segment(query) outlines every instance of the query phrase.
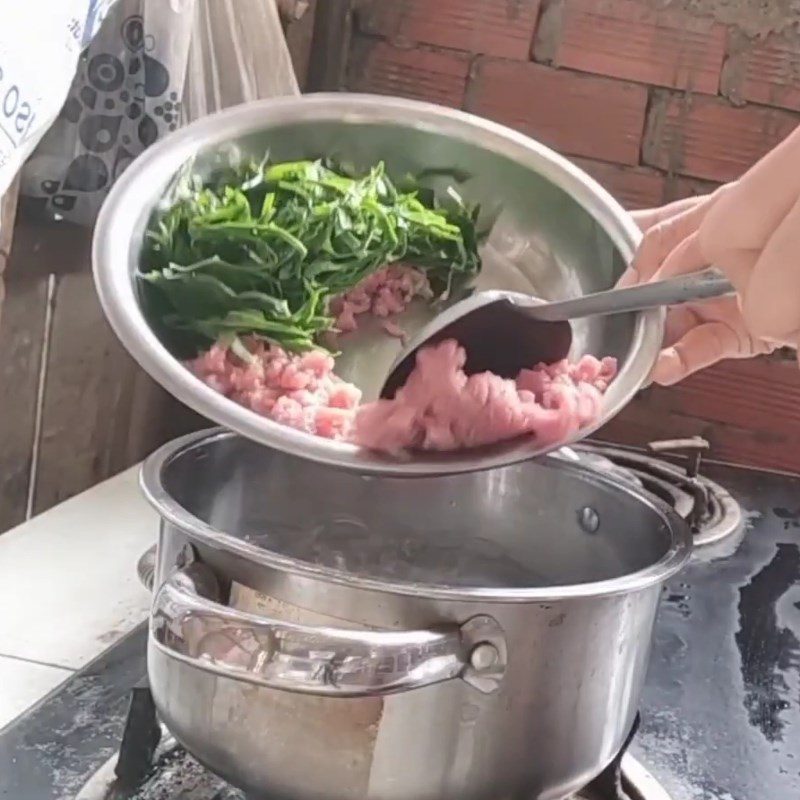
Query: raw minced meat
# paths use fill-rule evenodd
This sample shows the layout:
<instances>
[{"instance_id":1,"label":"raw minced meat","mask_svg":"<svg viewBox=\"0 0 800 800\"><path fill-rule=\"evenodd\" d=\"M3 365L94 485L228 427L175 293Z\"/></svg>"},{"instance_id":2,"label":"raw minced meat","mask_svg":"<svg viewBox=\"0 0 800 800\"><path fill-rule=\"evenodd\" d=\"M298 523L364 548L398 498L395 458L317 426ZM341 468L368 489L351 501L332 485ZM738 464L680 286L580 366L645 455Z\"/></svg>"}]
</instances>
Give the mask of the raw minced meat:
<instances>
[{"instance_id":1,"label":"raw minced meat","mask_svg":"<svg viewBox=\"0 0 800 800\"><path fill-rule=\"evenodd\" d=\"M208 385L238 403L265 417L305 432L332 439L345 439L349 436L356 409L362 395L358 388L334 375L334 358L320 349L298 354L289 353L278 347L253 338L244 342L250 358L242 358L225 345L218 343L189 363L189 368Z\"/></svg>"},{"instance_id":2,"label":"raw minced meat","mask_svg":"<svg viewBox=\"0 0 800 800\"><path fill-rule=\"evenodd\" d=\"M405 338L404 331L393 318L404 311L415 297L430 299L433 295L427 276L421 271L405 264L397 263L382 268L367 277L351 290L331 301L331 312L336 317L335 328L342 333L354 332L358 327L358 316L369 313L383 320L383 328L388 334L400 338Z\"/></svg>"},{"instance_id":3,"label":"raw minced meat","mask_svg":"<svg viewBox=\"0 0 800 800\"><path fill-rule=\"evenodd\" d=\"M466 359L465 351L452 339L419 351L415 368L404 386L392 400L380 400L358 408L352 439L363 447L393 453L409 450L427 450L446 451L486 445L523 435L531 435L543 446L560 442L596 421L601 411L603 393L616 373L616 361L610 358L600 359L586 355L573 365L566 361L522 370L514 381L486 372L467 376L463 369Z\"/></svg>"},{"instance_id":4,"label":"raw minced meat","mask_svg":"<svg viewBox=\"0 0 800 800\"><path fill-rule=\"evenodd\" d=\"M514 381L486 372L468 376L464 373L465 351L452 339L419 351L415 369L393 400L381 400L360 406L361 391L334 374L334 358L319 350L294 355L253 338L245 342L250 358L242 358L225 345L217 344L188 364L194 373L212 388L257 413L298 430L336 440L349 441L371 449L393 453L409 450L456 450L493 443L528 434L544 446L562 441L596 421L601 411L602 395L617 371L615 359L585 356L573 365L566 361L522 370Z\"/></svg>"}]
</instances>

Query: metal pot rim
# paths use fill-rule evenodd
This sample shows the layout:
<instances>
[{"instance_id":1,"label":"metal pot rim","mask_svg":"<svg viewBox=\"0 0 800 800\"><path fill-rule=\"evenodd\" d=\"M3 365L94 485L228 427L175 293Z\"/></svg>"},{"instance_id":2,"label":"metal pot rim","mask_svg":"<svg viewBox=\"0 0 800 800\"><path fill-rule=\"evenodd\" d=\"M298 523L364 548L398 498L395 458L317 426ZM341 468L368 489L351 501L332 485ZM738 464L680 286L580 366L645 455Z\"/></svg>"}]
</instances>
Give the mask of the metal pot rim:
<instances>
[{"instance_id":1,"label":"metal pot rim","mask_svg":"<svg viewBox=\"0 0 800 800\"><path fill-rule=\"evenodd\" d=\"M540 462L624 493L649 507L662 518L672 537L671 546L658 561L642 570L602 581L551 587L513 588L471 588L442 586L429 584L394 582L360 577L332 568L317 566L301 560L281 555L247 542L217 529L191 514L169 494L162 481L163 470L173 461L199 445L235 437L233 432L218 428L189 434L165 444L145 460L140 470L140 485L146 498L162 518L198 541L217 549L224 549L250 561L283 572L297 574L308 578L381 593L450 601L509 603L555 602L560 600L610 596L640 591L661 583L679 571L689 559L692 547L692 534L686 522L662 500L628 483L565 459L558 454L544 457ZM417 477L404 480L422 480Z\"/></svg>"},{"instance_id":2,"label":"metal pot rim","mask_svg":"<svg viewBox=\"0 0 800 800\"><path fill-rule=\"evenodd\" d=\"M429 453L404 462L348 444L316 437L273 422L233 402L199 380L168 351L150 327L138 303L130 268L131 250L143 224L142 215L152 198L154 184L174 174L181 164L205 146L220 144L236 137L289 124L333 119L367 123L390 123L419 128L436 128L452 137L477 143L480 147L501 154L541 174L570 195L600 225L626 260L631 258L642 235L633 220L604 188L565 158L522 133L468 113L423 102L369 94L324 93L299 97L284 97L242 104L198 120L147 149L117 180L102 208L95 227L92 255L95 284L106 318L131 355L160 385L203 416L259 443L328 465L379 475L408 475L453 474L475 470L475 456L467 452ZM608 422L634 397L652 368L661 345L665 313L660 308L638 314L628 356L606 394L602 418L580 434L585 437ZM522 439L518 444L496 446L481 454L481 469L514 464L542 454L534 441Z\"/></svg>"}]
</instances>

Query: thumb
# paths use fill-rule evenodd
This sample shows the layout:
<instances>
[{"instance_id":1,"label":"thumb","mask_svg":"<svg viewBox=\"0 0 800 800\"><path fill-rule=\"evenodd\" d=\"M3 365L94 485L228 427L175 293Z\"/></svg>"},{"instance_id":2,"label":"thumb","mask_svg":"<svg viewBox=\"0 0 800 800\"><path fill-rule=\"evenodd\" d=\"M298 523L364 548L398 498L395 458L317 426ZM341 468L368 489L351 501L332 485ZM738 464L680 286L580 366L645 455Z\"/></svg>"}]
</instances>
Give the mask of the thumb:
<instances>
[{"instance_id":1,"label":"thumb","mask_svg":"<svg viewBox=\"0 0 800 800\"><path fill-rule=\"evenodd\" d=\"M728 324L721 322L710 322L698 326L690 330L677 342L672 346L664 349L660 354L651 376L652 381L663 386L669 386L679 382L690 375L724 359L740 356L742 351L742 344L740 338Z\"/></svg>"}]
</instances>

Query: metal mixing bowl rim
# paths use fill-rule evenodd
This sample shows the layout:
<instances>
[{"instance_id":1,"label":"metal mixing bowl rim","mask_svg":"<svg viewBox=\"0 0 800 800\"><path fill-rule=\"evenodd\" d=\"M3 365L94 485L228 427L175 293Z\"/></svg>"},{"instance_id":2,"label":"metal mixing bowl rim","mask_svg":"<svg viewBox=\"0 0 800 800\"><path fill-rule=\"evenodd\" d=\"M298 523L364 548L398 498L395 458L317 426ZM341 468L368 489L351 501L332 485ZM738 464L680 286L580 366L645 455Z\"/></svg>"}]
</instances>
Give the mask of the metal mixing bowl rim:
<instances>
[{"instance_id":1,"label":"metal mixing bowl rim","mask_svg":"<svg viewBox=\"0 0 800 800\"><path fill-rule=\"evenodd\" d=\"M298 574L308 578L389 594L462 601L511 602L553 602L570 598L603 597L640 591L664 582L683 567L691 555L692 535L688 525L677 513L659 498L626 482L561 457L558 453L536 460L537 464L551 467L622 493L646 505L661 517L671 536L671 545L658 561L641 570L606 580L571 585L524 588L499 588L453 587L424 583L396 582L363 577L332 568L316 566L300 559L284 556L221 531L193 515L174 499L163 484L162 475L171 462L197 447L238 436L233 432L217 428L189 434L165 444L145 460L140 471L140 486L147 500L163 519L196 540L216 549L223 549L247 560L282 572ZM418 481L426 478L406 476L394 480Z\"/></svg>"},{"instance_id":2,"label":"metal mixing bowl rim","mask_svg":"<svg viewBox=\"0 0 800 800\"><path fill-rule=\"evenodd\" d=\"M204 148L288 124L325 120L367 123L386 123L433 131L480 146L535 171L572 196L601 226L625 259L630 260L641 235L635 223L610 194L575 165L524 134L467 113L423 102L383 96L336 93L271 99L233 107L194 122L144 151L117 180L98 215L92 250L95 283L104 312L115 333L143 369L174 396L205 417L254 440L289 453L341 468L390 476L462 473L520 462L544 452L530 438L502 444L484 450L426 454L404 461L298 431L267 419L221 395L193 375L165 348L149 325L138 302L129 262L136 256L145 210L152 207L153 184L167 181L185 161ZM664 311L654 310L638 314L627 360L608 391L602 417L593 428L582 430L579 437L587 436L617 414L635 396L656 360L663 334Z\"/></svg>"}]
</instances>

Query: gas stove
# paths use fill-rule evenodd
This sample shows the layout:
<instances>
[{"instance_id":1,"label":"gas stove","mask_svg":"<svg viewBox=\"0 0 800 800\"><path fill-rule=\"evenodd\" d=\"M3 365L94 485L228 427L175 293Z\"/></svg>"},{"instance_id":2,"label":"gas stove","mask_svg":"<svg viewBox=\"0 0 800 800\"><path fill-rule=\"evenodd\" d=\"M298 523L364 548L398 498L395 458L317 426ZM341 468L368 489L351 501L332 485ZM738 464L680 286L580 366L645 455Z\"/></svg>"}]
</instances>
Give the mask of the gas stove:
<instances>
[{"instance_id":1,"label":"gas stove","mask_svg":"<svg viewBox=\"0 0 800 800\"><path fill-rule=\"evenodd\" d=\"M709 443L700 437L650 442L646 452L604 444L581 444L574 448L583 460L651 492L673 507L692 527L695 547L710 545L744 532L742 509L740 504L723 485L701 473L702 458L710 449ZM683 465L664 461L664 457L684 457Z\"/></svg>"},{"instance_id":2,"label":"gas stove","mask_svg":"<svg viewBox=\"0 0 800 800\"><path fill-rule=\"evenodd\" d=\"M120 749L97 770L79 792L75 800L166 800L171 797L186 800L249 800L246 796L206 770L180 747L159 724L150 692L142 685L133 690ZM618 756L594 782L571 800L670 800L652 776L626 752L639 724L638 718L625 746Z\"/></svg>"},{"instance_id":3,"label":"gas stove","mask_svg":"<svg viewBox=\"0 0 800 800\"><path fill-rule=\"evenodd\" d=\"M609 768L573 800L789 800L800 796L800 478L702 462L709 446L701 439L653 443L646 453L602 444L580 444L573 455L643 486L669 502L690 522L697 546L690 565L665 588L638 730ZM141 626L0 733L0 798L7 800L245 800L244 796L199 765L159 726L145 679L146 626Z\"/></svg>"},{"instance_id":4,"label":"gas stove","mask_svg":"<svg viewBox=\"0 0 800 800\"><path fill-rule=\"evenodd\" d=\"M146 678L140 678L128 692L120 691L136 673L145 670L146 626L141 626L108 654L99 659L18 722L0 734L0 797L16 800L208 800L264 800L249 798L204 768L183 749L159 723ZM570 800L672 800L655 778L627 751L639 725L639 718L623 750L597 779Z\"/></svg>"}]
</instances>

